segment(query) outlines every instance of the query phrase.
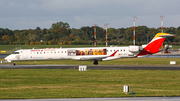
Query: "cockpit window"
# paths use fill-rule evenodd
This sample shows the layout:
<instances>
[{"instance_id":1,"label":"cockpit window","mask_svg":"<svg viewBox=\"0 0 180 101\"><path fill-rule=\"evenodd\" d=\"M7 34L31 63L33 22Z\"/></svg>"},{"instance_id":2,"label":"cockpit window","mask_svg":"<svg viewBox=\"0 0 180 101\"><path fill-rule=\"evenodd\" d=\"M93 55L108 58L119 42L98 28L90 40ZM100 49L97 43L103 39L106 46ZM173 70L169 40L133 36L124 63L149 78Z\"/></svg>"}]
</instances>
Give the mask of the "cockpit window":
<instances>
[{"instance_id":1,"label":"cockpit window","mask_svg":"<svg viewBox=\"0 0 180 101\"><path fill-rule=\"evenodd\" d=\"M19 54L19 52L14 52L11 54Z\"/></svg>"}]
</instances>

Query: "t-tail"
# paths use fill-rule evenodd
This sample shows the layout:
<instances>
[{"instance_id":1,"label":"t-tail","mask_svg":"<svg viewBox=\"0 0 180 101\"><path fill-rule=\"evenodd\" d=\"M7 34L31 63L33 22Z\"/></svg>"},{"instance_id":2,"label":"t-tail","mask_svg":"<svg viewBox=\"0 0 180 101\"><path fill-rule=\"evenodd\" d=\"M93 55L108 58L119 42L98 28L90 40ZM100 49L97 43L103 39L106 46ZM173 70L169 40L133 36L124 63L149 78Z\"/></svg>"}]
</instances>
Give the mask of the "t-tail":
<instances>
[{"instance_id":1,"label":"t-tail","mask_svg":"<svg viewBox=\"0 0 180 101\"><path fill-rule=\"evenodd\" d=\"M137 56L147 55L152 54L159 52L159 50L164 41L166 37L171 36L176 36L174 34L164 33L157 33L153 39L146 45L142 45L142 46L144 49L144 50L140 52Z\"/></svg>"}]
</instances>

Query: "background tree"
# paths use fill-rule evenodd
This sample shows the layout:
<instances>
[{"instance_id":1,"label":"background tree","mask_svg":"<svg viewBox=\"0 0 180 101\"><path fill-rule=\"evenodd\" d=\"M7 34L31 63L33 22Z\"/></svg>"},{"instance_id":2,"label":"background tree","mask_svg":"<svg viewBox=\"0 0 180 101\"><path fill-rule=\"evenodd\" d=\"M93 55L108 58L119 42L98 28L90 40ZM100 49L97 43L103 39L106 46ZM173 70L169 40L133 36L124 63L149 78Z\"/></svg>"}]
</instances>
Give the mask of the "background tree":
<instances>
[{"instance_id":1,"label":"background tree","mask_svg":"<svg viewBox=\"0 0 180 101\"><path fill-rule=\"evenodd\" d=\"M69 27L71 26L67 23L61 22L53 23L51 27L52 28L46 29L47 28L42 29L39 27L34 28L36 29L18 30L11 30L7 28L0 28L0 43L1 45L6 44L20 44L24 45L31 44L31 42L35 44L69 44L67 43L76 44L93 44L94 30L94 26L85 26L78 29L72 28ZM128 27L126 28L117 28L119 29L112 28L108 28L108 45L132 45L133 37L133 27ZM136 45L141 45L146 43L152 39L158 32L161 32L161 27L157 28L149 28L146 26L136 26ZM179 45L180 43L180 27L177 28L173 27L164 27L163 32L168 33L174 34L177 36L175 37L167 37L165 41L165 44L174 44ZM97 26L96 29L96 37L97 45L100 44L105 45L106 39L106 31L104 28ZM42 40L45 42L40 42Z\"/></svg>"},{"instance_id":2,"label":"background tree","mask_svg":"<svg viewBox=\"0 0 180 101\"><path fill-rule=\"evenodd\" d=\"M131 26L129 29L128 27L125 31L126 37L125 36L126 40L133 40L133 30Z\"/></svg>"},{"instance_id":3,"label":"background tree","mask_svg":"<svg viewBox=\"0 0 180 101\"><path fill-rule=\"evenodd\" d=\"M10 37L7 35L3 35L5 36L1 36L3 37L1 38L4 43L4 44L8 44L10 40Z\"/></svg>"}]
</instances>

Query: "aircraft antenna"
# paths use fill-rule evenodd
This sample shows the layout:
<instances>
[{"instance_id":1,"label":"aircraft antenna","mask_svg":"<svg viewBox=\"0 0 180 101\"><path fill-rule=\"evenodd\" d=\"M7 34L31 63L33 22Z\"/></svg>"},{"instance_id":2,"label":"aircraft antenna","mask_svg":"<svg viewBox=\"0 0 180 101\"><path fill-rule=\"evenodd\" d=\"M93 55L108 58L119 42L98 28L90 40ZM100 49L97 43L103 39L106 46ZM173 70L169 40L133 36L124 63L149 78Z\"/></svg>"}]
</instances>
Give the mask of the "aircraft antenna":
<instances>
[{"instance_id":1,"label":"aircraft antenna","mask_svg":"<svg viewBox=\"0 0 180 101\"><path fill-rule=\"evenodd\" d=\"M133 44L135 47L135 19L137 19L137 17L136 16L132 17L134 18L134 22L133 26L134 24L133 33Z\"/></svg>"}]
</instances>

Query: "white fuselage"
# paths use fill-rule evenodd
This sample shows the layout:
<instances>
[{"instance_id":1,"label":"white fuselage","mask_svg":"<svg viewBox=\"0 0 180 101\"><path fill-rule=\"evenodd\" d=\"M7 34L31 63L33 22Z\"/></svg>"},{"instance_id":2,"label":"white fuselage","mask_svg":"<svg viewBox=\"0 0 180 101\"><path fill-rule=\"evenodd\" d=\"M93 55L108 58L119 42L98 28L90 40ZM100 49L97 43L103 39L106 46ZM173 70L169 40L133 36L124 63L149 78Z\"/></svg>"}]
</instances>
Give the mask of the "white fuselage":
<instances>
[{"instance_id":1,"label":"white fuselage","mask_svg":"<svg viewBox=\"0 0 180 101\"><path fill-rule=\"evenodd\" d=\"M37 49L25 49L19 50L14 52L14 54L11 54L5 58L8 62L15 61L28 61L45 60L62 60L66 59L77 60L94 60L103 61L116 59L120 58L135 57L141 51L136 51L130 52L130 47L128 46L124 47L97 47L79 48L55 48ZM114 54L112 57L111 55L114 53ZM137 45L136 47L138 47Z\"/></svg>"}]
</instances>

